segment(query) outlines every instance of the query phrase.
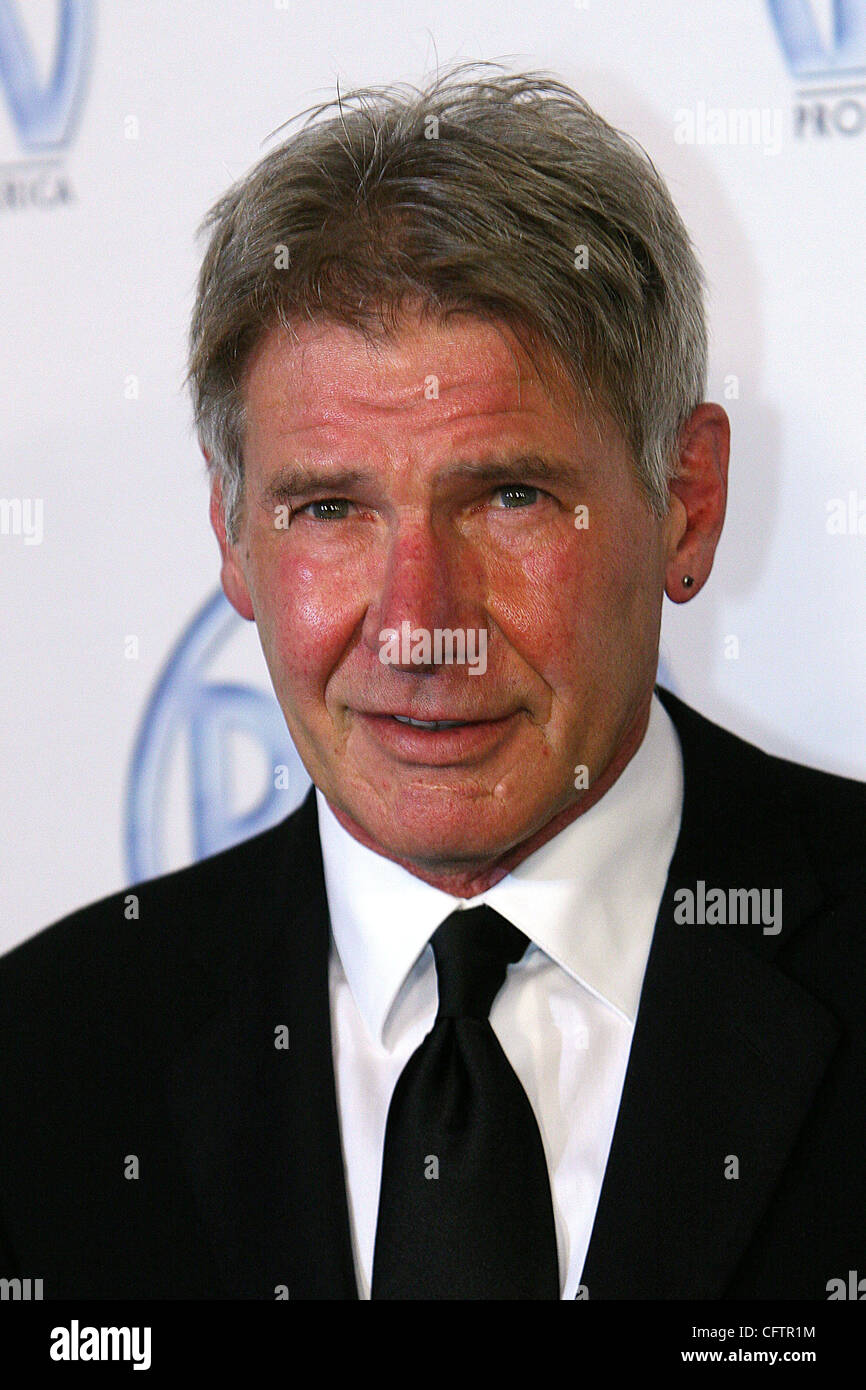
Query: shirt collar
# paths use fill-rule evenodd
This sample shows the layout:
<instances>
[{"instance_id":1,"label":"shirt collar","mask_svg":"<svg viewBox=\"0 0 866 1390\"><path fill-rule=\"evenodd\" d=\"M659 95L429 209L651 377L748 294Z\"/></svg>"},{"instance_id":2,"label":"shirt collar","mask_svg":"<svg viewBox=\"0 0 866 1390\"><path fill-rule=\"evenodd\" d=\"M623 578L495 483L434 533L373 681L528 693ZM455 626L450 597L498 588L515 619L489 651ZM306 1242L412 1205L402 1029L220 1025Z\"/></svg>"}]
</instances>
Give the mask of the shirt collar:
<instances>
[{"instance_id":1,"label":"shirt collar","mask_svg":"<svg viewBox=\"0 0 866 1390\"><path fill-rule=\"evenodd\" d=\"M632 1023L635 1018L655 920L679 830L683 796L682 756L674 726L655 695L644 740L616 782L595 805L526 859L494 887L472 899L457 898L422 881L401 866L360 844L340 825L320 791L316 793L327 898L334 940L350 990L371 1037L383 1044L387 1019L401 986L439 924L454 910L487 903L508 919L573 978Z\"/></svg>"}]
</instances>

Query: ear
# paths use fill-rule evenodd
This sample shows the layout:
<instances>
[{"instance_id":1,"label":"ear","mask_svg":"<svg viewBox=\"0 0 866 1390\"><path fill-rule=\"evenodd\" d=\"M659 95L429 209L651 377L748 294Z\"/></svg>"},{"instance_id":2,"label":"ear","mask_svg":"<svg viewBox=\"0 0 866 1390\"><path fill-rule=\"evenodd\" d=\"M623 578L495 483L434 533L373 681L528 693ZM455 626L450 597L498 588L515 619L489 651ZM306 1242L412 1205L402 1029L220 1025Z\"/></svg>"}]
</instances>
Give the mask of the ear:
<instances>
[{"instance_id":1,"label":"ear","mask_svg":"<svg viewBox=\"0 0 866 1390\"><path fill-rule=\"evenodd\" d=\"M670 505L666 526L667 538L666 593L673 602L682 603L695 596L709 577L725 517L730 436L730 426L727 414L721 406L707 402L698 406L683 426L680 433L678 475L670 484ZM690 576L694 582L686 588L683 584L684 576Z\"/></svg>"},{"instance_id":2,"label":"ear","mask_svg":"<svg viewBox=\"0 0 866 1390\"><path fill-rule=\"evenodd\" d=\"M241 617L253 622L254 613L251 599L244 574L239 561L239 546L227 541L222 489L218 475L214 474L211 486L210 505L210 520L218 541L221 557L221 581L226 597Z\"/></svg>"}]
</instances>

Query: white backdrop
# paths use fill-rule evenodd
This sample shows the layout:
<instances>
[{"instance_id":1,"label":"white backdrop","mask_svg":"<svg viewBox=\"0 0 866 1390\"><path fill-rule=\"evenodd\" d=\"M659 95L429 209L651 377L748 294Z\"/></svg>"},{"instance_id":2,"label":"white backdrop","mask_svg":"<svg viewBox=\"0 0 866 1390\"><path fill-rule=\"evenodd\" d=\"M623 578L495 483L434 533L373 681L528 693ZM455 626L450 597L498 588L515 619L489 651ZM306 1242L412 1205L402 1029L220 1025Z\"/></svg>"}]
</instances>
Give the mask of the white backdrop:
<instances>
[{"instance_id":1,"label":"white backdrop","mask_svg":"<svg viewBox=\"0 0 866 1390\"><path fill-rule=\"evenodd\" d=\"M864 372L866 329L862 238L866 217L866 0L657 0L531 0L412 0L288 0L0 0L0 232L4 257L0 386L0 573L2 577L0 951L74 908L141 877L188 861L289 810L306 788L272 697L253 628L232 621L217 600L217 549L207 521L207 488L181 381L198 255L194 229L214 198L280 138L272 133L302 108L359 84L425 80L438 64L483 59L552 71L643 144L669 184L710 278L711 398L727 408L733 425L730 513L710 585L691 605L666 607L661 663L666 683L708 716L770 750L828 770L866 779Z\"/></svg>"}]
</instances>

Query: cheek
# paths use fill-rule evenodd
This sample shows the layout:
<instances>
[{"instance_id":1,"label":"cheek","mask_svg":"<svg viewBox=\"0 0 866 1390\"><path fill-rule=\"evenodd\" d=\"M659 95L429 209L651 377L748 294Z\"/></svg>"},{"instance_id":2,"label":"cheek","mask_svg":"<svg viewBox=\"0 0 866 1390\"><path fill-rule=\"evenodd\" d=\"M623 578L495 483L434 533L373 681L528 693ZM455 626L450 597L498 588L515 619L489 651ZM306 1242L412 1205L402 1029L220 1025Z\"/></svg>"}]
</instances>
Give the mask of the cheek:
<instances>
[{"instance_id":1,"label":"cheek","mask_svg":"<svg viewBox=\"0 0 866 1390\"><path fill-rule=\"evenodd\" d=\"M336 571L318 563L314 565L293 556L286 548L271 554L257 569L253 602L263 646L272 673L278 672L283 687L321 691L359 621L358 589Z\"/></svg>"},{"instance_id":2,"label":"cheek","mask_svg":"<svg viewBox=\"0 0 866 1390\"><path fill-rule=\"evenodd\" d=\"M553 537L522 559L519 569L504 568L493 578L496 595L495 618L508 640L552 688L565 695L602 680L606 671L615 671L635 656L641 630L647 631L649 641L661 596L654 597L651 547L636 518L613 527L596 517L595 529Z\"/></svg>"},{"instance_id":3,"label":"cheek","mask_svg":"<svg viewBox=\"0 0 866 1390\"><path fill-rule=\"evenodd\" d=\"M548 727L561 722L595 661L588 638L588 618L596 606L590 588L592 568L586 547L575 543L574 536L560 533L546 535L541 543L521 556L519 565L503 564L488 572L488 612L511 652L502 665L506 681L511 673L518 692L525 690L529 671L531 688L535 689L536 711Z\"/></svg>"}]
</instances>

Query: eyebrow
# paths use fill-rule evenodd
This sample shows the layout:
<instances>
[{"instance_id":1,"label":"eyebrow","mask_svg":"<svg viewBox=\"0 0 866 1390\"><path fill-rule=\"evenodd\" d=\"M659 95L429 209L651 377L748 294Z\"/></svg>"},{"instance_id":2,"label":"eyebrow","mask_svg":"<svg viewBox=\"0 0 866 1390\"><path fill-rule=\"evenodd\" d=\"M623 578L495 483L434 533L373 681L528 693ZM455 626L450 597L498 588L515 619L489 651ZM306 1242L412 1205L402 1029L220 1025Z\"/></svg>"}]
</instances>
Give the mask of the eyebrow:
<instances>
[{"instance_id":1,"label":"eyebrow","mask_svg":"<svg viewBox=\"0 0 866 1390\"><path fill-rule=\"evenodd\" d=\"M525 481L530 478L553 483L573 480L582 462L577 458L571 461L558 458L550 458L534 453L528 453L515 456L508 455L481 460L456 461L444 470L446 476L471 479L482 482L496 483Z\"/></svg>"},{"instance_id":2,"label":"eyebrow","mask_svg":"<svg viewBox=\"0 0 866 1390\"><path fill-rule=\"evenodd\" d=\"M264 491L265 504L278 503L325 488L334 493L351 490L368 479L372 475L360 469L354 468L329 469L327 465L319 467L297 464L281 470Z\"/></svg>"},{"instance_id":3,"label":"eyebrow","mask_svg":"<svg viewBox=\"0 0 866 1390\"><path fill-rule=\"evenodd\" d=\"M438 479L470 480L491 485L502 485L525 482L529 479L554 483L572 482L583 461L579 459L548 458L536 453L526 453L516 456L508 455L477 460L457 460L445 466L438 475ZM278 503L325 488L334 495L352 491L355 487L375 480L380 475L367 469L353 467L333 469L326 464L320 466L293 464L282 470L265 489L264 498L266 504Z\"/></svg>"}]
</instances>

